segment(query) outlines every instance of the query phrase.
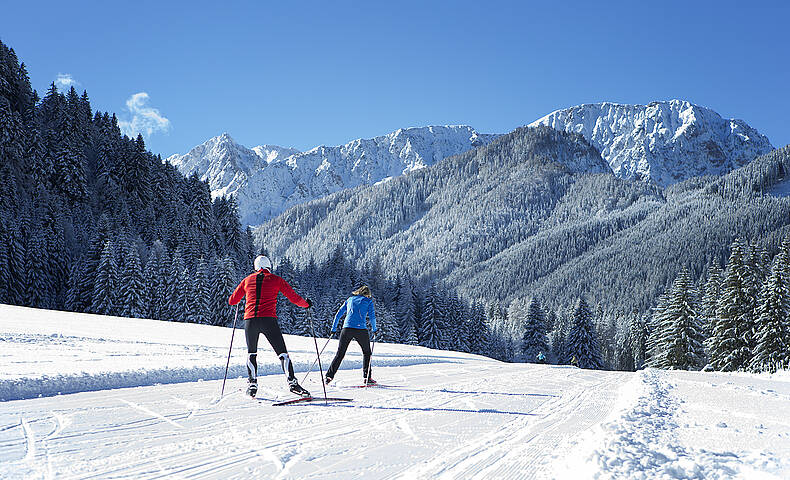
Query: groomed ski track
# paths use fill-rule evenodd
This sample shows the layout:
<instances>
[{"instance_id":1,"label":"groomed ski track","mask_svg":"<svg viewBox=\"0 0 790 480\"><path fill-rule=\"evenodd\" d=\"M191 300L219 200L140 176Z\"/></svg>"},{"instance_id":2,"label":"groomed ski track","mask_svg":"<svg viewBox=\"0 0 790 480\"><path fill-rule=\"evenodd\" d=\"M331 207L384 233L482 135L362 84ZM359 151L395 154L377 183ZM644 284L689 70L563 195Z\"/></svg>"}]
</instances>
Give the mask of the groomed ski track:
<instances>
[{"instance_id":1,"label":"groomed ski track","mask_svg":"<svg viewBox=\"0 0 790 480\"><path fill-rule=\"evenodd\" d=\"M471 356L448 363L376 368L377 377L404 387L395 389L355 389L329 386L328 395L354 397L353 403L324 405L321 401L290 407L273 407L270 402L289 398L281 375L260 376L258 399L252 400L243 394L244 380L230 379L225 397L217 403L219 380L98 391L0 403L0 478L70 478L91 479L136 478L270 478L341 479L490 478L513 479L549 477L546 464L566 440L602 421L611 410L618 388L632 374L611 372L591 372L570 367L506 364ZM304 385L313 392L321 391L315 374ZM352 380L358 371L341 370L337 377Z\"/></svg>"},{"instance_id":2,"label":"groomed ski track","mask_svg":"<svg viewBox=\"0 0 790 480\"><path fill-rule=\"evenodd\" d=\"M362 382L360 349L351 348L327 392L328 396L353 398L353 402L273 406L275 402L292 399L275 354L259 353L259 397L246 397L246 345L234 343L225 397L218 398L228 353L229 328L70 313L0 305L0 479L517 479L608 479L633 478L790 479L790 372L765 375L644 370L634 373L581 370L573 367L529 364L508 364L475 355L394 344L377 344L373 364L374 378L390 388L350 388ZM311 337L285 336L300 382L315 358L315 343ZM316 396L323 394L317 372L301 383ZM330 340L323 358L328 362L338 345Z\"/></svg>"}]
</instances>

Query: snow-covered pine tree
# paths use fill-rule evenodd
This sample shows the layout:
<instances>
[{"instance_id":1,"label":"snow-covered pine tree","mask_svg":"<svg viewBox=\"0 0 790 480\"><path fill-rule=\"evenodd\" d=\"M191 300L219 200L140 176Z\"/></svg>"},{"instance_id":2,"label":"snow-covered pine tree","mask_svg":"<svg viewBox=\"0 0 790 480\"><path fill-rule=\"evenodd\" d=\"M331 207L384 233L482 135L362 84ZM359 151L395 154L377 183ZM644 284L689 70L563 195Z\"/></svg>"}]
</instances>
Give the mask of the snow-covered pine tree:
<instances>
[{"instance_id":1,"label":"snow-covered pine tree","mask_svg":"<svg viewBox=\"0 0 790 480\"><path fill-rule=\"evenodd\" d=\"M470 329L470 347L471 353L482 355L490 355L491 347L491 337L488 325L486 321L485 307L480 302L476 302L471 306Z\"/></svg>"},{"instance_id":2,"label":"snow-covered pine tree","mask_svg":"<svg viewBox=\"0 0 790 480\"><path fill-rule=\"evenodd\" d=\"M490 350L490 355L494 358L504 361L510 362L514 361L514 350L512 342L512 332L508 323L507 312L495 304L489 304L487 315L489 327L491 333Z\"/></svg>"},{"instance_id":3,"label":"snow-covered pine tree","mask_svg":"<svg viewBox=\"0 0 790 480\"><path fill-rule=\"evenodd\" d=\"M576 306L574 310L573 323L568 338L568 354L576 357L579 368L596 369L602 369L602 361L598 342L596 338L592 320L592 315L584 299L580 298L577 302Z\"/></svg>"},{"instance_id":4,"label":"snow-covered pine tree","mask_svg":"<svg viewBox=\"0 0 790 480\"><path fill-rule=\"evenodd\" d=\"M445 349L456 351L463 351L468 350L468 340L464 338L463 327L465 319L465 314L461 300L453 290L445 291L444 300L446 307L444 311L443 333L446 340Z\"/></svg>"},{"instance_id":5,"label":"snow-covered pine tree","mask_svg":"<svg viewBox=\"0 0 790 480\"><path fill-rule=\"evenodd\" d=\"M213 325L232 326L234 319L234 311L228 304L228 300L237 284L235 271L236 271L234 260L230 257L218 258L215 265L214 280L212 284L211 294L213 318L211 319ZM243 318L243 304L239 306L239 318Z\"/></svg>"},{"instance_id":6,"label":"snow-covered pine tree","mask_svg":"<svg viewBox=\"0 0 790 480\"><path fill-rule=\"evenodd\" d=\"M572 357L568 355L567 342L568 337L572 323L572 317L568 312L562 311L557 314L554 328L550 337L551 347L551 352L555 362L559 364L568 364Z\"/></svg>"},{"instance_id":7,"label":"snow-covered pine tree","mask_svg":"<svg viewBox=\"0 0 790 480\"><path fill-rule=\"evenodd\" d=\"M616 350L615 362L613 366L614 369L624 371L635 371L635 367L633 345L634 343L631 337L630 323L626 323L619 328L618 327L616 338L615 340Z\"/></svg>"},{"instance_id":8,"label":"snow-covered pine tree","mask_svg":"<svg viewBox=\"0 0 790 480\"><path fill-rule=\"evenodd\" d=\"M168 269L167 254L166 247L158 240L153 243L144 272L144 277L146 292L145 298L148 303L148 314L150 318L162 320L166 320L167 284Z\"/></svg>"},{"instance_id":9,"label":"snow-covered pine tree","mask_svg":"<svg viewBox=\"0 0 790 480\"><path fill-rule=\"evenodd\" d=\"M518 340L514 343L513 356L513 360L520 362L529 362L535 359L525 358L522 356L523 348L524 329L527 317L528 309L528 304L526 298L514 298L507 307L507 317L509 321L507 328L509 332L507 336L514 340Z\"/></svg>"},{"instance_id":10,"label":"snow-covered pine tree","mask_svg":"<svg viewBox=\"0 0 790 480\"><path fill-rule=\"evenodd\" d=\"M188 314L187 293L189 290L189 286L186 281L186 277L185 272L186 268L183 262L181 250L179 247L174 252L170 262L169 270L166 287L166 294L164 304L164 309L167 321L185 322Z\"/></svg>"},{"instance_id":11,"label":"snow-covered pine tree","mask_svg":"<svg viewBox=\"0 0 790 480\"><path fill-rule=\"evenodd\" d=\"M3 217L4 212L0 211L0 303L8 303L8 285L10 281L8 263L8 244L11 242L5 226L5 220Z\"/></svg>"},{"instance_id":12,"label":"snow-covered pine tree","mask_svg":"<svg viewBox=\"0 0 790 480\"><path fill-rule=\"evenodd\" d=\"M81 262L73 262L70 268L69 279L69 286L66 295L64 307L69 311L77 311L81 279L80 277L81 267Z\"/></svg>"},{"instance_id":13,"label":"snow-covered pine tree","mask_svg":"<svg viewBox=\"0 0 790 480\"><path fill-rule=\"evenodd\" d=\"M114 254L115 246L111 240L106 243L101 255L99 263L96 269L96 273L91 310L94 313L104 315L114 315L116 311L116 295L117 271Z\"/></svg>"},{"instance_id":14,"label":"snow-covered pine tree","mask_svg":"<svg viewBox=\"0 0 790 480\"><path fill-rule=\"evenodd\" d=\"M662 364L663 368L693 370L701 368L704 364L704 350L703 343L704 339L698 317L696 303L696 293L688 270L684 267L678 275L671 289L664 314L664 323L659 327L662 332L661 344Z\"/></svg>"},{"instance_id":15,"label":"snow-covered pine tree","mask_svg":"<svg viewBox=\"0 0 790 480\"><path fill-rule=\"evenodd\" d=\"M721 278L722 272L718 262L713 260L708 268L708 277L704 287L703 296L701 304L701 318L703 330L703 334L706 338L710 338L710 327L715 317L721 291Z\"/></svg>"},{"instance_id":16,"label":"snow-covered pine tree","mask_svg":"<svg viewBox=\"0 0 790 480\"><path fill-rule=\"evenodd\" d=\"M127 317L141 318L145 318L148 310L145 299L145 282L143 281L142 272L139 255L137 249L134 244L125 241L122 245L125 263L120 273L120 286L119 290L120 296L119 301L120 315Z\"/></svg>"},{"instance_id":17,"label":"snow-covered pine tree","mask_svg":"<svg viewBox=\"0 0 790 480\"><path fill-rule=\"evenodd\" d=\"M415 310L411 279L405 278L401 280L398 298L396 312L399 322L399 326L401 331L400 336L402 342L411 345L418 345L417 334L417 324L415 316Z\"/></svg>"},{"instance_id":18,"label":"snow-covered pine tree","mask_svg":"<svg viewBox=\"0 0 790 480\"><path fill-rule=\"evenodd\" d=\"M25 269L27 273L26 278L26 284L25 305L40 308L50 308L52 303L53 286L49 275L48 256L48 252L46 248L46 240L43 236L38 224L34 229L27 244L26 253Z\"/></svg>"},{"instance_id":19,"label":"snow-covered pine tree","mask_svg":"<svg viewBox=\"0 0 790 480\"><path fill-rule=\"evenodd\" d=\"M437 295L437 287L435 283L432 283L426 295L422 310L422 320L420 323L419 341L421 346L434 349L441 349L444 345L440 324L441 320L439 317L441 313L438 303L439 299Z\"/></svg>"},{"instance_id":20,"label":"snow-covered pine tree","mask_svg":"<svg viewBox=\"0 0 790 480\"><path fill-rule=\"evenodd\" d=\"M666 312L669 301L669 291L666 291L659 296L657 305L652 309L652 313L649 319L647 327L646 348L646 365L655 368L669 368L665 363L666 357L665 345L662 341L663 335L663 327L666 323Z\"/></svg>"},{"instance_id":21,"label":"snow-covered pine tree","mask_svg":"<svg viewBox=\"0 0 790 480\"><path fill-rule=\"evenodd\" d=\"M753 342L754 331L751 304L751 300L747 298L746 276L747 274L743 259L745 244L740 239L736 239L731 248L731 252L722 286L722 291L715 318L711 326L711 336L708 341L708 348L710 363L715 370L728 371L733 371L745 368L751 360L752 356L751 346Z\"/></svg>"},{"instance_id":22,"label":"snow-covered pine tree","mask_svg":"<svg viewBox=\"0 0 790 480\"><path fill-rule=\"evenodd\" d=\"M392 313L389 310L381 309L377 315L377 331L375 335L376 341L388 343L395 343L399 341L399 331L397 323Z\"/></svg>"},{"instance_id":23,"label":"snow-covered pine tree","mask_svg":"<svg viewBox=\"0 0 790 480\"><path fill-rule=\"evenodd\" d=\"M539 353L546 355L549 353L548 340L546 335L545 324L546 323L544 314L537 299L533 297L530 301L528 305L526 314L523 320L523 326L524 330L521 348L521 353L525 362L535 362Z\"/></svg>"},{"instance_id":24,"label":"snow-covered pine tree","mask_svg":"<svg viewBox=\"0 0 790 480\"><path fill-rule=\"evenodd\" d=\"M759 372L766 371L773 373L780 369L790 368L790 325L787 320L790 315L790 286L787 278L783 273L787 271L790 260L787 256L787 252L783 251L776 256L769 276L762 288L758 304L756 327L756 344L753 357L749 365L751 370Z\"/></svg>"},{"instance_id":25,"label":"snow-covered pine tree","mask_svg":"<svg viewBox=\"0 0 790 480\"><path fill-rule=\"evenodd\" d=\"M459 319L459 323L457 328L460 342L459 347L461 352L472 353L474 335L473 334L473 330L472 319L473 313L470 305L465 304L461 301L459 304L460 314Z\"/></svg>"},{"instance_id":26,"label":"snow-covered pine tree","mask_svg":"<svg viewBox=\"0 0 790 480\"><path fill-rule=\"evenodd\" d=\"M630 347L633 354L633 362L634 370L639 370L645 366L647 354L647 342L648 332L645 319L634 311L630 318L629 327L629 339L631 343Z\"/></svg>"},{"instance_id":27,"label":"snow-covered pine tree","mask_svg":"<svg viewBox=\"0 0 790 480\"><path fill-rule=\"evenodd\" d=\"M209 310L210 295L208 263L201 257L198 261L197 267L195 272L191 278L191 292L189 314L187 321L191 323L204 324L209 324L210 315Z\"/></svg>"},{"instance_id":28,"label":"snow-covered pine tree","mask_svg":"<svg viewBox=\"0 0 790 480\"><path fill-rule=\"evenodd\" d=\"M26 261L25 235L22 229L24 226L24 220L19 223L12 223L9 234L10 240L8 251L8 262L7 260L9 282L8 283L8 298L12 304L21 305L26 304L27 285L26 278L26 269L25 265Z\"/></svg>"}]
</instances>

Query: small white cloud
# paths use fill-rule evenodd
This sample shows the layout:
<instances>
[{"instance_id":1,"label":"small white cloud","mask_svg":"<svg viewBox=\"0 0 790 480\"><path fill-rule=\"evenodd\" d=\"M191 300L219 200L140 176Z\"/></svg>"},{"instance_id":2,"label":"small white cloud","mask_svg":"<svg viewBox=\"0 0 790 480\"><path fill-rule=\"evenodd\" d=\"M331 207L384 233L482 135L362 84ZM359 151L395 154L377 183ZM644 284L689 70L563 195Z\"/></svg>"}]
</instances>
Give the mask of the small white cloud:
<instances>
[{"instance_id":1,"label":"small white cloud","mask_svg":"<svg viewBox=\"0 0 790 480\"><path fill-rule=\"evenodd\" d=\"M81 84L73 78L71 74L65 73L58 73L55 82L56 86L61 90L66 90L73 86L77 86Z\"/></svg>"},{"instance_id":2,"label":"small white cloud","mask_svg":"<svg viewBox=\"0 0 790 480\"><path fill-rule=\"evenodd\" d=\"M126 102L126 106L128 110L132 115L131 120L119 120L119 126L123 134L133 138L139 134L149 137L155 132L165 132L169 131L171 124L169 120L160 113L158 109L148 106L149 96L146 92L139 92L131 96Z\"/></svg>"}]
</instances>

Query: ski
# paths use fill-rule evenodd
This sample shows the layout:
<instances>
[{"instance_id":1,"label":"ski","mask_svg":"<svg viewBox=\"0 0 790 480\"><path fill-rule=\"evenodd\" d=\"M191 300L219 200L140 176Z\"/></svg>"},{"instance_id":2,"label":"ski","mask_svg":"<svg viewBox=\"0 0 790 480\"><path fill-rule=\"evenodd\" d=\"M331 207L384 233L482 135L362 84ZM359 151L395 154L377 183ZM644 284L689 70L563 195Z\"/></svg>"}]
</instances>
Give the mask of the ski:
<instances>
[{"instance_id":1,"label":"ski","mask_svg":"<svg viewBox=\"0 0 790 480\"><path fill-rule=\"evenodd\" d=\"M349 402L353 400L349 398L336 398L330 397L326 398L320 397L302 397L294 399L275 403L272 404L272 406L281 406L302 403L329 401L336 402Z\"/></svg>"}]
</instances>

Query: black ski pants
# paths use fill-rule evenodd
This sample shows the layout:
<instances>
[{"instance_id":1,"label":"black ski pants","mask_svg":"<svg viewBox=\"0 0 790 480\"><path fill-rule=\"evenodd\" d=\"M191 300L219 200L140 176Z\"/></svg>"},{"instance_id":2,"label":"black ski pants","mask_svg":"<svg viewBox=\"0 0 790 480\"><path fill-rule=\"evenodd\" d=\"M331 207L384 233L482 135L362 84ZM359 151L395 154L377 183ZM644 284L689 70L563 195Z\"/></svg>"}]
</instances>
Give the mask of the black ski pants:
<instances>
[{"instance_id":1,"label":"black ski pants","mask_svg":"<svg viewBox=\"0 0 790 480\"><path fill-rule=\"evenodd\" d=\"M248 356L247 365L249 380L253 381L257 380L257 350L259 335L264 334L280 360L283 371L286 375L289 382L294 381L295 377L293 366L288 355L284 339L277 320L275 317L256 317L245 320L245 333L248 350Z\"/></svg>"},{"instance_id":2,"label":"black ski pants","mask_svg":"<svg viewBox=\"0 0 790 480\"><path fill-rule=\"evenodd\" d=\"M370 366L371 350L369 334L367 329L343 328L340 333L338 349L334 358L326 374L326 377L333 378L339 367L346 353L348 347L352 339L356 341L362 349L363 355L363 377L367 379Z\"/></svg>"}]
</instances>

